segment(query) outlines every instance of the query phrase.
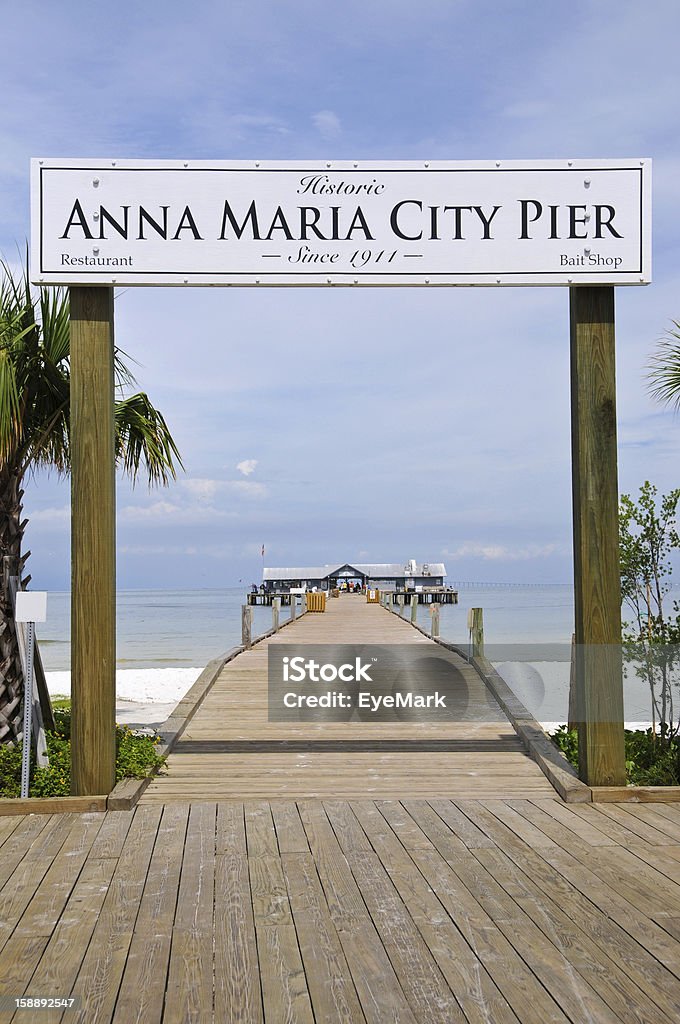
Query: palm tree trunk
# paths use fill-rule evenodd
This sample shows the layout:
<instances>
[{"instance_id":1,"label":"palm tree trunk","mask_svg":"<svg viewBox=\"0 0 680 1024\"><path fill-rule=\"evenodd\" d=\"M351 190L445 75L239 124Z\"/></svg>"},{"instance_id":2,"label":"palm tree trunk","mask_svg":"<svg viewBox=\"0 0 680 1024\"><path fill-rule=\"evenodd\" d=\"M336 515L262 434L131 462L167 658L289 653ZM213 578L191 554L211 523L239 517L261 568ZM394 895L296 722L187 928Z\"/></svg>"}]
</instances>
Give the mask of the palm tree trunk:
<instances>
[{"instance_id":1,"label":"palm tree trunk","mask_svg":"<svg viewBox=\"0 0 680 1024\"><path fill-rule=\"evenodd\" d=\"M24 682L14 617L10 577L19 577L28 556L22 557L21 551L25 523L21 520L23 492L18 475L4 472L0 478L0 727L0 743L9 744L17 742L22 732Z\"/></svg>"}]
</instances>

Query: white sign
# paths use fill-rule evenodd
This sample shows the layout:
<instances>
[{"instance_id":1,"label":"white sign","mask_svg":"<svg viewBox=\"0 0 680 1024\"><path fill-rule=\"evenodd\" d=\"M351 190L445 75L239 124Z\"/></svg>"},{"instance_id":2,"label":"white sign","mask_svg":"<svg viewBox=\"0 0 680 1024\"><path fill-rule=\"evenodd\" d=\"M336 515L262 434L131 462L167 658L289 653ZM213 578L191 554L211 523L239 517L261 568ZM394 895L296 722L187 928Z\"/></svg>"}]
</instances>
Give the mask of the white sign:
<instances>
[{"instance_id":1,"label":"white sign","mask_svg":"<svg viewBox=\"0 0 680 1024\"><path fill-rule=\"evenodd\" d=\"M575 160L531 162L320 162L290 163L68 160L32 160L32 232L31 277L36 283L123 285L493 285L649 284L651 278L651 160Z\"/></svg>"},{"instance_id":2,"label":"white sign","mask_svg":"<svg viewBox=\"0 0 680 1024\"><path fill-rule=\"evenodd\" d=\"M15 622L42 622L46 621L47 615L47 592L40 592L18 591L16 595L15 606Z\"/></svg>"}]
</instances>

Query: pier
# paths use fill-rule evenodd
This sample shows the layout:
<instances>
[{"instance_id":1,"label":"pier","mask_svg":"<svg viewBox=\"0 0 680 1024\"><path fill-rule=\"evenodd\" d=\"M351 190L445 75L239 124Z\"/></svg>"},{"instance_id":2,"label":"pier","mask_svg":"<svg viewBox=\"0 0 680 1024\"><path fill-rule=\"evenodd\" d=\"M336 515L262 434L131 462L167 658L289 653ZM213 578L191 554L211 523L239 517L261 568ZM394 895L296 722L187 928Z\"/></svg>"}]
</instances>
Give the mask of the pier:
<instances>
[{"instance_id":1,"label":"pier","mask_svg":"<svg viewBox=\"0 0 680 1024\"><path fill-rule=\"evenodd\" d=\"M439 587L437 588L423 588L416 591L411 590L403 591L382 591L377 587L378 593L388 597L390 602L394 605L398 604L400 599L408 606L415 601L419 604L458 604L458 591L451 587ZM254 606L272 606L274 600L278 599L282 607L290 606L292 598L299 600L300 595L270 591L254 591L247 594L247 604ZM328 600L332 600L335 595L324 591Z\"/></svg>"},{"instance_id":2,"label":"pier","mask_svg":"<svg viewBox=\"0 0 680 1024\"><path fill-rule=\"evenodd\" d=\"M229 662L201 702L169 758L169 775L156 777L142 797L143 803L224 798L344 798L411 796L508 797L552 796L553 789L535 762L528 757L510 722L473 668L461 658L434 643L404 620L376 604L367 604L365 596L349 594L327 601L324 614L306 614ZM417 645L424 656L443 658L477 712L463 721L374 723L367 721L268 722L267 653L271 644L361 644L376 643Z\"/></svg>"},{"instance_id":3,"label":"pier","mask_svg":"<svg viewBox=\"0 0 680 1024\"><path fill-rule=\"evenodd\" d=\"M323 614L309 613L229 660L192 707L170 758L169 775L155 778L133 810L0 817L0 1024L38 1019L34 1009L16 1009L15 999L55 997L74 999L73 1007L40 1010L40 1021L86 1024L461 1024L668 1024L680 1018L680 804L564 803L526 751L515 729L471 665L380 605L354 594L329 601ZM269 722L267 718L267 649L271 643L376 643L417 645L424 657L441 656L464 683L474 712L450 722Z\"/></svg>"}]
</instances>

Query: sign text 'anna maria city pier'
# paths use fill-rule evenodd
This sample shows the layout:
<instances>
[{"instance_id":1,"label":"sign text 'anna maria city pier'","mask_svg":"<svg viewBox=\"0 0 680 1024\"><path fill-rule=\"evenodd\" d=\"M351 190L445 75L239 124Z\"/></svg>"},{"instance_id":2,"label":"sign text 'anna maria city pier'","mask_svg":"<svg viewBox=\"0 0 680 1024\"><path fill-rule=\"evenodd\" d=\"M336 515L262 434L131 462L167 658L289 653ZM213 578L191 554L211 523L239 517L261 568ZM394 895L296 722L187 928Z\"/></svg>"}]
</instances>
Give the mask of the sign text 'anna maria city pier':
<instances>
[{"instance_id":1,"label":"sign text 'anna maria city pier'","mask_svg":"<svg viewBox=\"0 0 680 1024\"><path fill-rule=\"evenodd\" d=\"M32 163L32 280L57 284L194 285L501 285L647 284L651 279L651 162L647 160L576 160L529 162L361 162L286 163L35 159Z\"/></svg>"}]
</instances>

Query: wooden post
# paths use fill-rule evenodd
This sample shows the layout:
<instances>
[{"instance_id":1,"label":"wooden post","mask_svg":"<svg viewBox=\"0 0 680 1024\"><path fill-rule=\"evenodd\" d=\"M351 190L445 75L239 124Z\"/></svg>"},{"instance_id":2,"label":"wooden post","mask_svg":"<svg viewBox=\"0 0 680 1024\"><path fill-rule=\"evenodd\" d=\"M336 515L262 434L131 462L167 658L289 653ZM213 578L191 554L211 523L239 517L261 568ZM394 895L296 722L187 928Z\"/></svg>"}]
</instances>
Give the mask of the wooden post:
<instances>
[{"instance_id":1,"label":"wooden post","mask_svg":"<svg viewBox=\"0 0 680 1024\"><path fill-rule=\"evenodd\" d=\"M248 605L242 605L242 646L247 649L250 649L252 645L252 608Z\"/></svg>"},{"instance_id":2,"label":"wooden post","mask_svg":"<svg viewBox=\"0 0 680 1024\"><path fill-rule=\"evenodd\" d=\"M297 595L292 593L290 595L290 621L294 621L297 616Z\"/></svg>"},{"instance_id":3,"label":"wooden post","mask_svg":"<svg viewBox=\"0 0 680 1024\"><path fill-rule=\"evenodd\" d=\"M614 287L571 287L570 296L572 417L572 468L576 654L575 662L579 752L579 775L586 784L597 786L626 785L625 767L621 641L621 603L618 534L618 497L616 432Z\"/></svg>"},{"instance_id":4,"label":"wooden post","mask_svg":"<svg viewBox=\"0 0 680 1024\"><path fill-rule=\"evenodd\" d=\"M439 638L440 634L440 605L434 602L431 606L431 636L434 638Z\"/></svg>"},{"instance_id":5,"label":"wooden post","mask_svg":"<svg viewBox=\"0 0 680 1024\"><path fill-rule=\"evenodd\" d=\"M575 634L572 634L571 646L569 688L568 701L568 714L567 727L569 731L578 729L578 720L577 709L578 705L576 691L576 675L575 668L576 646Z\"/></svg>"},{"instance_id":6,"label":"wooden post","mask_svg":"<svg viewBox=\"0 0 680 1024\"><path fill-rule=\"evenodd\" d=\"M411 623L415 625L417 622L418 600L416 595L417 594L413 593L411 599L411 606L410 613Z\"/></svg>"},{"instance_id":7,"label":"wooden post","mask_svg":"<svg viewBox=\"0 0 680 1024\"><path fill-rule=\"evenodd\" d=\"M70 403L72 495L72 577L71 668L72 672L71 791L73 795L109 794L115 784L115 613L115 457L113 339L114 304L112 287L70 287Z\"/></svg>"},{"instance_id":8,"label":"wooden post","mask_svg":"<svg viewBox=\"0 0 680 1024\"><path fill-rule=\"evenodd\" d=\"M472 657L484 658L484 639L483 608L470 608L472 615L472 626L471 630L472 650Z\"/></svg>"},{"instance_id":9,"label":"wooden post","mask_svg":"<svg viewBox=\"0 0 680 1024\"><path fill-rule=\"evenodd\" d=\"M279 628L280 610L280 598L274 598L272 602L272 627L274 632L278 632Z\"/></svg>"},{"instance_id":10,"label":"wooden post","mask_svg":"<svg viewBox=\"0 0 680 1024\"><path fill-rule=\"evenodd\" d=\"M397 597L397 602L400 616L403 616L405 597L404 593L400 593Z\"/></svg>"}]
</instances>

